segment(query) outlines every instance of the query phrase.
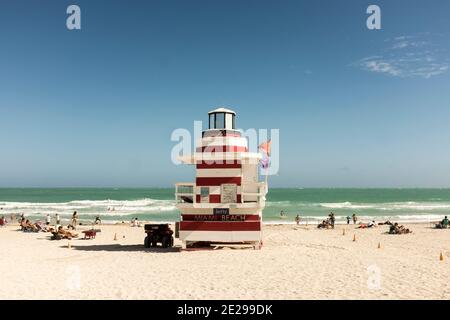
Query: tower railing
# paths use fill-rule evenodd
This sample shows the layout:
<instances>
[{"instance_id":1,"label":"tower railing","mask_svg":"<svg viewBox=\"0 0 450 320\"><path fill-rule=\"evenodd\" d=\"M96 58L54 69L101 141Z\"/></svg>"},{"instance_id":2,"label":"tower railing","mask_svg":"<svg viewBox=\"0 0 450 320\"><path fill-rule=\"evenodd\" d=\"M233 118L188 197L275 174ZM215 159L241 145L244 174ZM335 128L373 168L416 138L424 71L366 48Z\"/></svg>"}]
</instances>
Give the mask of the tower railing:
<instances>
[{"instance_id":1,"label":"tower railing","mask_svg":"<svg viewBox=\"0 0 450 320\"><path fill-rule=\"evenodd\" d=\"M241 187L242 188L241 195L242 203L252 203L250 202L256 203L259 205L264 205L265 203L265 196L267 192L267 187L265 182L260 182L246 183L244 182Z\"/></svg>"},{"instance_id":2,"label":"tower railing","mask_svg":"<svg viewBox=\"0 0 450 320\"><path fill-rule=\"evenodd\" d=\"M195 192L195 188L196 184L194 183L176 183L175 186L176 190L175 191L175 197L176 203L195 203L196 201Z\"/></svg>"}]
</instances>

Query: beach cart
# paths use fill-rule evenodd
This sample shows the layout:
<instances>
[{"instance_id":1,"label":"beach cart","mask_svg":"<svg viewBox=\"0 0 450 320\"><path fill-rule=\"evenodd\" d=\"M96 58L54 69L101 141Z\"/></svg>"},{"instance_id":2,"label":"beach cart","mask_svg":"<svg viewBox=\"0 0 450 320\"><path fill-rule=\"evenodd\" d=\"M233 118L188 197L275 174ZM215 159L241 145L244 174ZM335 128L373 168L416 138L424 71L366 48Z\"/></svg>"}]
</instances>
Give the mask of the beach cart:
<instances>
[{"instance_id":1,"label":"beach cart","mask_svg":"<svg viewBox=\"0 0 450 320\"><path fill-rule=\"evenodd\" d=\"M168 224L145 224L144 228L147 235L144 241L145 248L156 247L158 243L161 243L161 246L164 248L172 247L174 242L173 232Z\"/></svg>"},{"instance_id":2,"label":"beach cart","mask_svg":"<svg viewBox=\"0 0 450 320\"><path fill-rule=\"evenodd\" d=\"M98 232L102 232L101 231L100 229L91 229L89 230L82 231L83 235L84 233L84 239L95 239Z\"/></svg>"}]
</instances>

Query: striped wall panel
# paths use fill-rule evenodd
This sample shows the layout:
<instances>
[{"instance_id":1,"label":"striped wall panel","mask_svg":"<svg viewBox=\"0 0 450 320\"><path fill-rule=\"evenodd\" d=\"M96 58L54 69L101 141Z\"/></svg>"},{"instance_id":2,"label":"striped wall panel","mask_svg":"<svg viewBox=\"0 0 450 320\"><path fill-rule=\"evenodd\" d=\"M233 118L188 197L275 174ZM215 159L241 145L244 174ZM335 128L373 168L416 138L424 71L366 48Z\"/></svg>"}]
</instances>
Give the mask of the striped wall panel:
<instances>
[{"instance_id":1,"label":"striped wall panel","mask_svg":"<svg viewBox=\"0 0 450 320\"><path fill-rule=\"evenodd\" d=\"M198 169L225 169L238 168L242 168L242 166L241 161L237 160L231 160L223 163L219 163L204 161L198 161L196 165L197 170Z\"/></svg>"},{"instance_id":2,"label":"striped wall panel","mask_svg":"<svg viewBox=\"0 0 450 320\"><path fill-rule=\"evenodd\" d=\"M212 153L219 152L248 152L248 151L247 147L239 146L224 146L220 145L222 146L211 146L197 147L196 150L198 152L208 152Z\"/></svg>"},{"instance_id":3,"label":"striped wall panel","mask_svg":"<svg viewBox=\"0 0 450 320\"><path fill-rule=\"evenodd\" d=\"M209 186L209 194L221 194L221 186ZM200 195L201 193L201 187L199 186L196 187L196 191L195 193ZM241 194L242 186L237 186L237 194Z\"/></svg>"},{"instance_id":4,"label":"striped wall panel","mask_svg":"<svg viewBox=\"0 0 450 320\"><path fill-rule=\"evenodd\" d=\"M220 194L210 194L209 197L209 203L221 203L221 198ZM236 203L241 203L241 198L242 200L241 194L237 194L236 197ZM196 203L202 203L201 200L201 195L197 194L196 197Z\"/></svg>"},{"instance_id":5,"label":"striped wall panel","mask_svg":"<svg viewBox=\"0 0 450 320\"><path fill-rule=\"evenodd\" d=\"M203 131L202 136L205 137L240 137L242 136L240 131L230 130L205 130L207 131Z\"/></svg>"},{"instance_id":6,"label":"striped wall panel","mask_svg":"<svg viewBox=\"0 0 450 320\"><path fill-rule=\"evenodd\" d=\"M220 231L186 231L180 230L180 239L183 241L196 241L219 242L223 242L227 243L232 242L261 242L261 231L230 231L226 232Z\"/></svg>"},{"instance_id":7,"label":"striped wall panel","mask_svg":"<svg viewBox=\"0 0 450 320\"><path fill-rule=\"evenodd\" d=\"M199 215L193 214L182 214L181 216L183 221L229 221L235 219L233 220L240 221L260 221L262 217L256 214L236 215L229 214L231 215L217 215L209 214L211 215L197 214Z\"/></svg>"},{"instance_id":8,"label":"striped wall panel","mask_svg":"<svg viewBox=\"0 0 450 320\"><path fill-rule=\"evenodd\" d=\"M219 186L223 184L235 184L239 186L241 185L241 177L197 177L196 180L196 185L199 186Z\"/></svg>"},{"instance_id":9,"label":"striped wall panel","mask_svg":"<svg viewBox=\"0 0 450 320\"><path fill-rule=\"evenodd\" d=\"M222 146L226 145L231 146L236 146L247 147L248 143L247 139L242 137L209 137L207 138L202 138L198 140L197 141L197 146L199 147L214 146Z\"/></svg>"},{"instance_id":10,"label":"striped wall panel","mask_svg":"<svg viewBox=\"0 0 450 320\"><path fill-rule=\"evenodd\" d=\"M239 168L228 168L226 169L197 169L196 176L197 178L204 177L240 177L242 174L242 170Z\"/></svg>"},{"instance_id":11,"label":"striped wall panel","mask_svg":"<svg viewBox=\"0 0 450 320\"><path fill-rule=\"evenodd\" d=\"M261 231L261 222L259 221L232 222L228 222L219 221L221 222L200 221L202 222L194 221L180 221L180 231Z\"/></svg>"}]
</instances>

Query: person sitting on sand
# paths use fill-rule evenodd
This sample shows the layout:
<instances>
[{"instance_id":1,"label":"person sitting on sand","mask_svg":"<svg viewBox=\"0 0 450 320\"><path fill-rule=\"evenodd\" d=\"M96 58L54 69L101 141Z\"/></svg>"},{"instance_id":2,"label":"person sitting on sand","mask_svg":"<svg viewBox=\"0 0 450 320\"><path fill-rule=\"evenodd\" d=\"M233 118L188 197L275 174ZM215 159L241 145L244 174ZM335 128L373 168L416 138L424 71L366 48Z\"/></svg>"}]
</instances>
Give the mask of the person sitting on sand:
<instances>
[{"instance_id":1,"label":"person sitting on sand","mask_svg":"<svg viewBox=\"0 0 450 320\"><path fill-rule=\"evenodd\" d=\"M333 228L334 230L335 220L335 216L333 212L332 211L329 215L329 220L331 228Z\"/></svg>"},{"instance_id":2,"label":"person sitting on sand","mask_svg":"<svg viewBox=\"0 0 450 320\"><path fill-rule=\"evenodd\" d=\"M376 226L375 221L370 221L370 222L366 224L367 223L360 223L358 227L357 228L363 229L367 228L371 228Z\"/></svg>"},{"instance_id":3,"label":"person sitting on sand","mask_svg":"<svg viewBox=\"0 0 450 320\"><path fill-rule=\"evenodd\" d=\"M331 223L329 219L325 220L323 220L322 223L321 222L318 226L319 229L324 228L322 229L327 229L332 228Z\"/></svg>"},{"instance_id":4,"label":"person sitting on sand","mask_svg":"<svg viewBox=\"0 0 450 320\"><path fill-rule=\"evenodd\" d=\"M26 226L26 221L23 219L21 219L20 224L21 230L24 231Z\"/></svg>"},{"instance_id":5,"label":"person sitting on sand","mask_svg":"<svg viewBox=\"0 0 450 320\"><path fill-rule=\"evenodd\" d=\"M60 239L65 239L63 238L70 239L71 239L75 237L78 237L78 234L69 230L64 230L62 226L59 226L57 232L53 232L54 237Z\"/></svg>"},{"instance_id":6,"label":"person sitting on sand","mask_svg":"<svg viewBox=\"0 0 450 320\"><path fill-rule=\"evenodd\" d=\"M410 229L406 228L402 225L398 225L398 223L394 223L394 224L390 226L389 233L390 234L408 234L413 232Z\"/></svg>"},{"instance_id":7,"label":"person sitting on sand","mask_svg":"<svg viewBox=\"0 0 450 320\"><path fill-rule=\"evenodd\" d=\"M389 230L389 234L396 234L398 230L398 223L393 223L395 224L391 224Z\"/></svg>"},{"instance_id":8,"label":"person sitting on sand","mask_svg":"<svg viewBox=\"0 0 450 320\"><path fill-rule=\"evenodd\" d=\"M411 231L402 225L401 224L398 228L398 234L406 234L411 233Z\"/></svg>"},{"instance_id":9,"label":"person sitting on sand","mask_svg":"<svg viewBox=\"0 0 450 320\"><path fill-rule=\"evenodd\" d=\"M99 216L96 216L94 224L101 224L101 220Z\"/></svg>"},{"instance_id":10,"label":"person sitting on sand","mask_svg":"<svg viewBox=\"0 0 450 320\"><path fill-rule=\"evenodd\" d=\"M449 221L447 216L445 216L443 220L434 226L437 228L440 229L448 228L449 224Z\"/></svg>"},{"instance_id":11,"label":"person sitting on sand","mask_svg":"<svg viewBox=\"0 0 450 320\"><path fill-rule=\"evenodd\" d=\"M319 223L317 227L320 229L321 228L325 228L326 226L326 221L324 220L320 223Z\"/></svg>"},{"instance_id":12,"label":"person sitting on sand","mask_svg":"<svg viewBox=\"0 0 450 320\"><path fill-rule=\"evenodd\" d=\"M134 227L139 227L141 226L140 222L139 222L137 217L132 221L131 226Z\"/></svg>"},{"instance_id":13,"label":"person sitting on sand","mask_svg":"<svg viewBox=\"0 0 450 320\"><path fill-rule=\"evenodd\" d=\"M27 218L21 225L22 229L22 231L29 232L38 232L40 229L40 227L36 224L31 223Z\"/></svg>"}]
</instances>

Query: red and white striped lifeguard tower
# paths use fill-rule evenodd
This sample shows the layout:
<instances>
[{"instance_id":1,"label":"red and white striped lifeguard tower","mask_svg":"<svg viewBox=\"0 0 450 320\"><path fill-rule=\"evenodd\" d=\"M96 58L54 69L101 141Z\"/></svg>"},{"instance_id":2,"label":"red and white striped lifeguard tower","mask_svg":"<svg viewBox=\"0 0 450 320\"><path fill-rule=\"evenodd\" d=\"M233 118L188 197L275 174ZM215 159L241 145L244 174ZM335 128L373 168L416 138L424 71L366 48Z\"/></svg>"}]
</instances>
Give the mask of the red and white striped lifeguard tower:
<instances>
[{"instance_id":1,"label":"red and white striped lifeguard tower","mask_svg":"<svg viewBox=\"0 0 450 320\"><path fill-rule=\"evenodd\" d=\"M182 163L196 165L196 183L177 183L175 193L177 205L181 212L181 217L179 225L179 237L185 249L198 243L208 244L249 244L256 248L260 248L262 244L262 211L265 206L265 198L267 191L267 182L259 182L259 161L263 156L259 153L249 153L247 138L243 137L240 131L235 129L235 112L225 108L219 108L209 112L209 129L202 131L202 137L196 144L196 153L180 158Z\"/></svg>"}]
</instances>

